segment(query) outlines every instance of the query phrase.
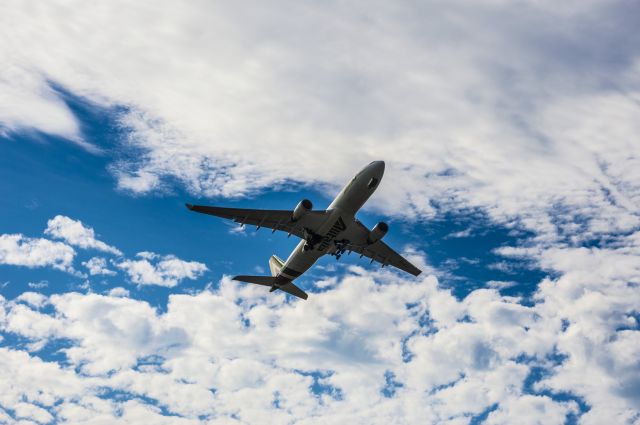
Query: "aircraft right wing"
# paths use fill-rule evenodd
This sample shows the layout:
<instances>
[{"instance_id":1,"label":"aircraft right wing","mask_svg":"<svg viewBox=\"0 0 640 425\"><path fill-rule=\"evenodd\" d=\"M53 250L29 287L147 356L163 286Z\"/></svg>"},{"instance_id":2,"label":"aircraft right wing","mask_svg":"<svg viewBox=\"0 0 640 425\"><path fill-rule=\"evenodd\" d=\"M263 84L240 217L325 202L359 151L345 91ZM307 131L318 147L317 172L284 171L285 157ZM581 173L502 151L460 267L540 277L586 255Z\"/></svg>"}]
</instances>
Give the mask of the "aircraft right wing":
<instances>
[{"instance_id":1,"label":"aircraft right wing","mask_svg":"<svg viewBox=\"0 0 640 425\"><path fill-rule=\"evenodd\" d=\"M360 222L356 220L357 226L354 226L351 234L347 236L349 242L345 247L346 250L355 252L371 259L379 263L383 266L390 265L413 275L418 276L422 271L415 266L381 240L368 244L366 241L370 231Z\"/></svg>"},{"instance_id":2,"label":"aircraft right wing","mask_svg":"<svg viewBox=\"0 0 640 425\"><path fill-rule=\"evenodd\" d=\"M197 212L233 220L242 225L248 224L271 229L274 231L278 230L292 234L302 239L305 239L305 228L317 234L319 229L326 219L327 211L310 211L298 220L292 222L292 217L293 211L287 210L268 210L254 209L232 208L209 206L186 204L188 209Z\"/></svg>"}]
</instances>

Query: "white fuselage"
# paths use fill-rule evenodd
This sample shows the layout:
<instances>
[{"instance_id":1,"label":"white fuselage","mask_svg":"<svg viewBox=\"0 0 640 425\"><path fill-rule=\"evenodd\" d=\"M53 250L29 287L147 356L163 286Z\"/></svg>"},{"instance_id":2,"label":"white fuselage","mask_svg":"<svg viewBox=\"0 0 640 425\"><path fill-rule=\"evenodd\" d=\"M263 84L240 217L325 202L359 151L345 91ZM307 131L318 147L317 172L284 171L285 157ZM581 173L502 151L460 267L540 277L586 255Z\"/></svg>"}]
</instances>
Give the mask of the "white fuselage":
<instances>
[{"instance_id":1,"label":"white fuselage","mask_svg":"<svg viewBox=\"0 0 640 425\"><path fill-rule=\"evenodd\" d=\"M293 280L310 268L319 258L335 249L334 242L340 240L343 233L351 226L355 225L355 215L377 188L384 173L385 165L383 161L374 161L363 169L343 188L326 210L330 213L318 232L322 239L311 250L307 245L307 241L301 240L286 261L279 274L289 280Z\"/></svg>"}]
</instances>

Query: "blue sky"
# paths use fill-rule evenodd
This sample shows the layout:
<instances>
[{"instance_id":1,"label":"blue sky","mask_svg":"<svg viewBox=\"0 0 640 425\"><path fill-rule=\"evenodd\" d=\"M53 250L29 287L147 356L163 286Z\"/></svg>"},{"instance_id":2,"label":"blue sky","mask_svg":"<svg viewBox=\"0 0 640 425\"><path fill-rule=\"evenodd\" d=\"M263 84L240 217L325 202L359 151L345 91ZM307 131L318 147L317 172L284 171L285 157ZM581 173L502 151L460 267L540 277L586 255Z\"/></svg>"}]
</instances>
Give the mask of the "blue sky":
<instances>
[{"instance_id":1,"label":"blue sky","mask_svg":"<svg viewBox=\"0 0 640 425\"><path fill-rule=\"evenodd\" d=\"M560 424L638 423L640 419L640 213L640 96L637 6L623 2L517 3L381 3L364 10L360 4L251 3L234 8L226 4L117 2L99 8L81 3L7 3L0 7L0 83L0 375L0 424L148 423L187 424L333 423ZM418 278L353 257L325 258L296 282L311 295L307 302L229 280L235 274L267 274L270 254L286 258L298 240L233 224L186 210L184 202L257 208L292 208L305 197L317 208L327 207L342 185L371 160L386 160L385 179L358 218L371 227L384 219L391 227L384 240L425 270Z\"/></svg>"}]
</instances>

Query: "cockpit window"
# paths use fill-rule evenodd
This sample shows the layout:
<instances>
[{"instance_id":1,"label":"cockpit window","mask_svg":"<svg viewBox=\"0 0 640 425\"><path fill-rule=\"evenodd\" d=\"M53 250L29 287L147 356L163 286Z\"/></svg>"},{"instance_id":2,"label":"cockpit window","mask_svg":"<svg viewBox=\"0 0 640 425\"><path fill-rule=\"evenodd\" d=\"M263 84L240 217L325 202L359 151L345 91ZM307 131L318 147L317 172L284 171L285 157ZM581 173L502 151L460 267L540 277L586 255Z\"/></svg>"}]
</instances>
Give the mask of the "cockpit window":
<instances>
[{"instance_id":1,"label":"cockpit window","mask_svg":"<svg viewBox=\"0 0 640 425\"><path fill-rule=\"evenodd\" d=\"M374 178L371 178L368 184L368 188L372 189L376 187L379 181L377 178L373 177Z\"/></svg>"}]
</instances>

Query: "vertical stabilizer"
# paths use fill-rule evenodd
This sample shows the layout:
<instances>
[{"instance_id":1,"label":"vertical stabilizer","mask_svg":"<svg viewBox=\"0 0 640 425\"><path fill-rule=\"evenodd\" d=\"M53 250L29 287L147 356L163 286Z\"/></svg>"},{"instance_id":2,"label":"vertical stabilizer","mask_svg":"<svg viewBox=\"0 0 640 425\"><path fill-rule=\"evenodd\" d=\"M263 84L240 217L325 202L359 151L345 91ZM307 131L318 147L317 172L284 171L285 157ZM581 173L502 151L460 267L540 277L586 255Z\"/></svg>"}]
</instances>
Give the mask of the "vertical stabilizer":
<instances>
[{"instance_id":1,"label":"vertical stabilizer","mask_svg":"<svg viewBox=\"0 0 640 425\"><path fill-rule=\"evenodd\" d=\"M272 255L269 260L269 265L271 272L272 276L274 277L278 275L284 264L284 261L277 256L276 255Z\"/></svg>"}]
</instances>

